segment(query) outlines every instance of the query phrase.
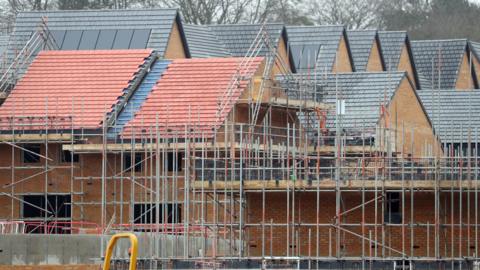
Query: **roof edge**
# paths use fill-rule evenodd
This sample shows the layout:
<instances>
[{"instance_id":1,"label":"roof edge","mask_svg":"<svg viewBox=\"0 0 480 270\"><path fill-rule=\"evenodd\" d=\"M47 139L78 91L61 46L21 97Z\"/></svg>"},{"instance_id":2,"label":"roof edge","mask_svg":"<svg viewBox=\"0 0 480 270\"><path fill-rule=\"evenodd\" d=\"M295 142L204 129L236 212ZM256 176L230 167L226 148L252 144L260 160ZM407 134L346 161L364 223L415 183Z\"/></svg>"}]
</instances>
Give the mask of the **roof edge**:
<instances>
[{"instance_id":1,"label":"roof edge","mask_svg":"<svg viewBox=\"0 0 480 270\"><path fill-rule=\"evenodd\" d=\"M190 49L189 51L188 43L183 26L183 21L180 13L178 9L176 9L176 13L175 17L174 22L176 22L180 35L182 42L183 48L185 55L187 58L191 58ZM172 33L173 27L173 22L172 24L172 29L170 32L168 41L169 40L170 42L170 38ZM168 42L167 45L168 47Z\"/></svg>"},{"instance_id":2,"label":"roof edge","mask_svg":"<svg viewBox=\"0 0 480 270\"><path fill-rule=\"evenodd\" d=\"M380 55L380 59L382 66L382 70L385 71L386 71L386 64L383 56L381 43L380 40L379 33L377 29L375 32L375 42L377 43L377 47Z\"/></svg>"},{"instance_id":3,"label":"roof edge","mask_svg":"<svg viewBox=\"0 0 480 270\"><path fill-rule=\"evenodd\" d=\"M288 32L286 26L284 25L282 29L281 36L283 38L285 47L287 52L287 58L288 56L290 70L292 73L296 73L297 72L296 69L294 62L293 55L290 49L289 43Z\"/></svg>"},{"instance_id":4,"label":"roof edge","mask_svg":"<svg viewBox=\"0 0 480 270\"><path fill-rule=\"evenodd\" d=\"M418 76L418 72L416 66L413 54L413 50L412 50L409 36L407 31L405 39L405 43L407 50L408 55L412 68L412 70L416 87L415 90L421 89L420 81Z\"/></svg>"},{"instance_id":5,"label":"roof edge","mask_svg":"<svg viewBox=\"0 0 480 270\"><path fill-rule=\"evenodd\" d=\"M348 39L347 30L345 27L343 27L342 34L343 37L347 48L348 57L349 57L350 64L352 71L352 72L356 72L356 68L353 59L353 55L351 51L349 37ZM340 45L340 40L337 47L337 52ZM335 62L335 59L334 60Z\"/></svg>"},{"instance_id":6,"label":"roof edge","mask_svg":"<svg viewBox=\"0 0 480 270\"><path fill-rule=\"evenodd\" d=\"M420 104L422 110L427 119L428 122L434 134L436 134L434 126L433 127L433 122L432 122L428 113L417 91L413 88L414 91L413 91L416 97ZM412 85L413 87L413 84L408 76L406 76L407 79L411 86ZM437 134L436 136L437 140L437 142L439 142L439 138Z\"/></svg>"},{"instance_id":7,"label":"roof edge","mask_svg":"<svg viewBox=\"0 0 480 270\"><path fill-rule=\"evenodd\" d=\"M17 14L28 14L49 13L66 13L85 12L107 12L136 11L158 11L162 10L164 11L168 10L173 11L177 11L178 13L178 8L135 8L131 9L87 9L65 10L46 10L26 11L22 11Z\"/></svg>"}]
</instances>

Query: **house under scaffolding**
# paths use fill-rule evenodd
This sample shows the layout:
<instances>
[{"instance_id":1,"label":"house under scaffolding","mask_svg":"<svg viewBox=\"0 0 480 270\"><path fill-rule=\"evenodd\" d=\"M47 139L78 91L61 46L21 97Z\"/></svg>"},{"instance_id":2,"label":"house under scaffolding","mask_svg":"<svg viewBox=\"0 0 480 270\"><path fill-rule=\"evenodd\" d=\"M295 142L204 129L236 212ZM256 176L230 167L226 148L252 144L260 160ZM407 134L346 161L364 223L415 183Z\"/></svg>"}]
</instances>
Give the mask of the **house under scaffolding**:
<instances>
[{"instance_id":1,"label":"house under scaffolding","mask_svg":"<svg viewBox=\"0 0 480 270\"><path fill-rule=\"evenodd\" d=\"M181 252L170 256L161 248L139 261L143 267L196 267L200 265L221 268L283 266L308 268L384 269L394 266L447 269L471 267L478 257L478 171L478 131L469 127L467 137L457 138L468 142L468 151L451 148L447 151L439 138L411 80L403 72L334 74L311 71L301 75L289 73L287 60L278 56L262 26L245 58L163 60L150 50L110 52L112 58L100 53L42 51L13 89L2 87L7 97L0 109L0 175L1 231L5 233L80 234L109 234L119 231L143 232L159 242L170 234L181 237L171 248ZM88 98L48 98L46 92L73 72L63 73L51 63L61 63L63 70L78 68L85 72L73 79L78 86L92 85L110 74L78 64L98 61L102 57L101 69L121 70L128 75L116 78L118 87L101 101L95 102ZM2 84L15 85L9 78L2 78ZM258 53L266 48L269 52L260 58ZM204 239L200 244L190 240L196 237ZM272 74L273 66L282 74ZM33 93L36 100L28 100Z\"/></svg>"}]
</instances>

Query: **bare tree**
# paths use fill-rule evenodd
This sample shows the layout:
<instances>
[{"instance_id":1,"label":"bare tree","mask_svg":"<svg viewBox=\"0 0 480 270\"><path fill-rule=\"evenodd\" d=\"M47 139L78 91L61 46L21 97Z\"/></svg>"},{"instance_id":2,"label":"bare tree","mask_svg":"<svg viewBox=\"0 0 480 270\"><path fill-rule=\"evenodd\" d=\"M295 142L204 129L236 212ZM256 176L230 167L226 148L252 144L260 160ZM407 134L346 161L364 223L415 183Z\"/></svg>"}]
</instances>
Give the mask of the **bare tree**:
<instances>
[{"instance_id":1,"label":"bare tree","mask_svg":"<svg viewBox=\"0 0 480 270\"><path fill-rule=\"evenodd\" d=\"M2 32L10 32L13 27L14 21L17 14L22 11L41 10L46 10L54 7L54 0L0 0L0 20Z\"/></svg>"},{"instance_id":2,"label":"bare tree","mask_svg":"<svg viewBox=\"0 0 480 270\"><path fill-rule=\"evenodd\" d=\"M274 22L283 23L289 25L298 25L300 24L309 25L314 23L305 11L307 7L304 0L277 0L275 1L271 1L270 6L263 9L263 16L262 21L266 20L270 22Z\"/></svg>"},{"instance_id":3,"label":"bare tree","mask_svg":"<svg viewBox=\"0 0 480 270\"><path fill-rule=\"evenodd\" d=\"M414 32L424 24L428 18L432 5L431 0L383 0L381 8L379 11L380 23L381 28L389 30L406 30L410 32Z\"/></svg>"},{"instance_id":4,"label":"bare tree","mask_svg":"<svg viewBox=\"0 0 480 270\"><path fill-rule=\"evenodd\" d=\"M0 3L4 3L7 15L0 15L3 17L14 18L18 12L32 10L63 9L112 9L135 8L151 8L155 7L168 8L179 8L186 23L199 24L251 23L259 23L265 21L292 23L296 24L303 23L311 23L308 17L304 14L300 8L305 0L0 0Z\"/></svg>"},{"instance_id":5,"label":"bare tree","mask_svg":"<svg viewBox=\"0 0 480 270\"><path fill-rule=\"evenodd\" d=\"M363 29L378 26L378 11L382 0L341 0L343 1L335 0L311 0L310 4L311 8L311 15L316 23L321 24L342 24L351 29Z\"/></svg>"},{"instance_id":6,"label":"bare tree","mask_svg":"<svg viewBox=\"0 0 480 270\"><path fill-rule=\"evenodd\" d=\"M477 3L466 0L385 0L380 13L381 21L381 28L388 30L407 30L411 39L438 39L461 38L467 38L480 41L480 31L474 22L480 15L480 7Z\"/></svg>"},{"instance_id":7,"label":"bare tree","mask_svg":"<svg viewBox=\"0 0 480 270\"><path fill-rule=\"evenodd\" d=\"M298 2L302 2L302 0L163 0L159 1L149 0L139 0L138 4L143 7L168 7L172 8L179 7L184 19L187 23L198 24L214 24L237 23L257 23L265 21L286 21L305 20L305 17L297 7Z\"/></svg>"},{"instance_id":8,"label":"bare tree","mask_svg":"<svg viewBox=\"0 0 480 270\"><path fill-rule=\"evenodd\" d=\"M188 23L196 24L227 23L237 23L242 20L246 9L254 4L256 0L163 0L159 1L147 0L140 0L139 5L143 7L158 7L179 8L185 21Z\"/></svg>"},{"instance_id":9,"label":"bare tree","mask_svg":"<svg viewBox=\"0 0 480 270\"><path fill-rule=\"evenodd\" d=\"M51 7L53 5L51 1L47 0L7 0L8 5L11 11L12 12L16 14L17 13L21 11L30 10L46 10Z\"/></svg>"}]
</instances>

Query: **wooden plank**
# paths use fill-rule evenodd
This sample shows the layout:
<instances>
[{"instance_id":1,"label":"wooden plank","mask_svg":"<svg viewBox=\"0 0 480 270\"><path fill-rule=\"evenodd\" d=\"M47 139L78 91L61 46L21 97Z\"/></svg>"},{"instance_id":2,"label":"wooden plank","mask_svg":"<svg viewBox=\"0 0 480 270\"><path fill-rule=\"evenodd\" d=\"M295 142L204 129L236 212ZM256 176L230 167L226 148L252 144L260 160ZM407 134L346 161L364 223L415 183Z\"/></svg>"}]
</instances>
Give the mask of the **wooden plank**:
<instances>
[{"instance_id":1,"label":"wooden plank","mask_svg":"<svg viewBox=\"0 0 480 270\"><path fill-rule=\"evenodd\" d=\"M6 141L10 142L13 141L19 142L38 141L42 142L46 140L51 141L57 141L64 142L71 141L72 139L72 134L47 134L49 135L43 134L0 134L0 141Z\"/></svg>"},{"instance_id":2,"label":"wooden plank","mask_svg":"<svg viewBox=\"0 0 480 270\"><path fill-rule=\"evenodd\" d=\"M135 144L126 143L122 144L106 144L106 150L110 152L130 151L134 149L135 151L139 151L155 149L158 148L156 143L141 144L137 143ZM102 152L103 148L103 144L88 144L79 144L69 145L67 144L62 146L63 150L75 151L77 153L98 153ZM160 149L178 149L180 150L185 149L185 143L181 143L175 144L174 143L168 144L161 143L157 145ZM191 147L199 149L203 147L206 149L213 149L213 144L209 143L194 143L190 144L190 148Z\"/></svg>"},{"instance_id":3,"label":"wooden plank","mask_svg":"<svg viewBox=\"0 0 480 270\"><path fill-rule=\"evenodd\" d=\"M306 99L304 100L293 99L285 97L281 97L275 96L277 97L271 97L270 99L261 101L264 106L268 105L279 108L286 108L294 110L313 110L317 109L324 110L332 110L333 106L329 104L324 103ZM239 99L237 103L259 102L255 95L252 95L251 100L247 99Z\"/></svg>"},{"instance_id":4,"label":"wooden plank","mask_svg":"<svg viewBox=\"0 0 480 270\"><path fill-rule=\"evenodd\" d=\"M303 100L289 99L281 97L274 97L270 99L270 105L277 107L293 109L301 110L299 109L308 110L312 110L317 109L324 110L328 110L333 108L331 105L314 101L312 100Z\"/></svg>"},{"instance_id":5,"label":"wooden plank","mask_svg":"<svg viewBox=\"0 0 480 270\"><path fill-rule=\"evenodd\" d=\"M157 145L156 143L141 144L138 143L133 145L129 143L125 143L123 144L107 144L106 147L107 151L131 151L133 146L134 150L139 151L156 149ZM75 151L76 153L89 152L87 153L102 152L103 148L103 144L76 144L72 145L62 145L63 150ZM348 153L372 153L378 150L376 147L366 146L345 146L344 151ZM306 152L312 155L321 154L332 153L336 150L334 146L321 146L317 148L313 146L308 146ZM270 149L275 152L287 152L287 146L276 145L270 146L262 144L254 146L262 151L270 151ZM174 149L185 150L185 143L159 144L158 148L170 150ZM189 144L189 149L200 149L213 150L215 146L211 143L193 143ZM239 143L217 143L216 146L217 149L233 148L239 150L241 149ZM295 150L305 152L303 147L297 147L296 149L290 148L291 153ZM246 149L245 144L243 149Z\"/></svg>"},{"instance_id":6,"label":"wooden plank","mask_svg":"<svg viewBox=\"0 0 480 270\"><path fill-rule=\"evenodd\" d=\"M317 186L322 190L335 190L336 184L334 180L325 179L327 180L316 181L296 180L298 181L284 180L277 181L273 180L247 180L243 181L243 190L252 190L252 191L265 189L268 190L286 190L288 184L290 189L294 187L299 190L316 190ZM359 190L363 188L368 189L381 188L383 185L385 189L391 189L400 190L404 187L410 187L411 181L407 180L403 182L400 180L387 180L383 181L365 180L350 180L340 182L340 189L357 189ZM240 188L240 181L217 181L213 182L196 180L193 184L197 189L211 190L216 189L217 191L224 189L238 191ZM469 180L457 181L443 180L437 182L440 189L448 190L452 188L456 190L460 188L465 189L474 189L475 186L480 187L479 181ZM415 190L433 190L435 187L435 180L413 180L412 185Z\"/></svg>"}]
</instances>

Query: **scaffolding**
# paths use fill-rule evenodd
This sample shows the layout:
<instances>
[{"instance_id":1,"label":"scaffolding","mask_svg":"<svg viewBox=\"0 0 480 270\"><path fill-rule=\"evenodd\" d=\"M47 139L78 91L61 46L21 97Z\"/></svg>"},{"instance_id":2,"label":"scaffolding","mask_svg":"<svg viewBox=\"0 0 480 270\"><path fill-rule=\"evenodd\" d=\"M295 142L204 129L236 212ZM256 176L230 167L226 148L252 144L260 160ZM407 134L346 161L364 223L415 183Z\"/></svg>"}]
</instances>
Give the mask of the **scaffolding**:
<instances>
[{"instance_id":1,"label":"scaffolding","mask_svg":"<svg viewBox=\"0 0 480 270\"><path fill-rule=\"evenodd\" d=\"M264 24L246 56L239 64L239 71L264 49L268 50L259 88L254 88L256 78L252 78L245 98L238 101L236 106L248 107L248 122L235 121L236 108L210 135L192 119L191 124L179 126L169 123L169 130L160 129L158 120L155 127L144 127L150 131L112 137L110 132L116 125L108 117L119 113L105 115L101 130L92 131L75 128L75 114L58 117L47 115L35 118L20 114L0 122L2 155L7 161L0 166L2 178L11 180L2 186L1 198L8 203L9 213L0 224L0 233L59 233L107 235L119 231L144 232L153 239L149 256L139 260L143 267L168 267L180 262L194 266L222 268L246 266L261 267L285 265L305 268L340 267L359 269L378 269L391 265L404 268L425 265L441 269L454 269L471 266L478 258L478 172L478 129L468 128L469 138L456 138L465 143L442 142L441 150L415 138L405 138L407 130L384 123L372 129L361 124L351 129L342 128L340 104L325 104L317 96L324 76L313 68L309 80L289 74L288 61L279 57L269 38ZM242 75L237 72L219 102L218 116L222 115L232 100L232 89ZM280 86L270 72L275 64L296 87ZM20 215L24 206L30 206L42 213L42 217L28 218ZM43 199L42 207L24 199L30 195L40 195ZM69 201L52 205L52 195L68 195ZM21 163L24 153L37 158L34 164ZM167 252L157 244L175 238ZM325 123L328 114L337 118L332 129ZM422 145L424 150L421 155L413 155L416 143ZM69 215L60 216L58 207L69 207ZM31 150L29 146L41 144L43 154ZM72 108L81 108L82 100L72 100ZM284 113L283 125L276 124L279 112ZM336 89L336 97L341 96L341 89ZM392 133L404 135L399 140ZM380 97L378 107L385 105Z\"/></svg>"}]
</instances>

